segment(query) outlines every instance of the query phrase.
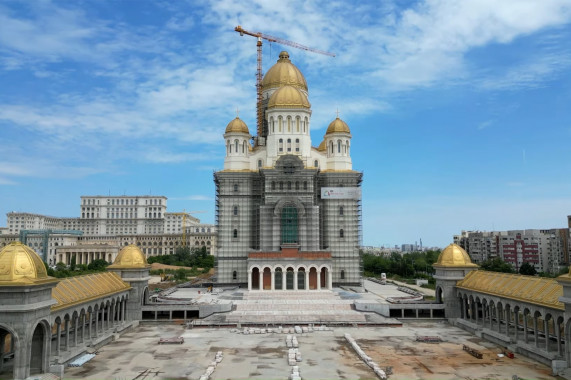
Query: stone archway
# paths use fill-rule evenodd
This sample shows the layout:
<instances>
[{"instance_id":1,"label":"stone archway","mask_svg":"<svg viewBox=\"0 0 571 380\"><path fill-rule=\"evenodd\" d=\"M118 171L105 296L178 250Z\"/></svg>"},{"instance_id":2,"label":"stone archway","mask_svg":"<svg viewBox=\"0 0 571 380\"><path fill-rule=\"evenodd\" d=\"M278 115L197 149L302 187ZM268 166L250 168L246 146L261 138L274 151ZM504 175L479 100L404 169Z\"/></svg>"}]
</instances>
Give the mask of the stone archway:
<instances>
[{"instance_id":1,"label":"stone archway","mask_svg":"<svg viewBox=\"0 0 571 380\"><path fill-rule=\"evenodd\" d=\"M325 289L329 287L328 286L327 284L329 272L327 268L325 267L323 267L320 272L321 272L320 279L320 285L321 289Z\"/></svg>"},{"instance_id":2,"label":"stone archway","mask_svg":"<svg viewBox=\"0 0 571 380\"><path fill-rule=\"evenodd\" d=\"M296 288L299 290L307 290L306 277L306 272L305 268L301 267L298 270L297 283L298 287Z\"/></svg>"},{"instance_id":3,"label":"stone archway","mask_svg":"<svg viewBox=\"0 0 571 380\"><path fill-rule=\"evenodd\" d=\"M282 268L279 267L275 269L274 280L274 289L277 290L283 290L283 273Z\"/></svg>"},{"instance_id":4,"label":"stone archway","mask_svg":"<svg viewBox=\"0 0 571 380\"><path fill-rule=\"evenodd\" d=\"M263 280L262 289L265 290L271 290L271 270L269 267L265 267L263 271Z\"/></svg>"},{"instance_id":5,"label":"stone archway","mask_svg":"<svg viewBox=\"0 0 571 380\"><path fill-rule=\"evenodd\" d=\"M14 366L16 362L17 356L20 353L16 349L17 339L13 333L9 330L0 325L0 378L15 378L14 370Z\"/></svg>"},{"instance_id":6,"label":"stone archway","mask_svg":"<svg viewBox=\"0 0 571 380\"><path fill-rule=\"evenodd\" d=\"M260 274L259 276L260 271L259 268L255 267L252 270L251 275L251 279L252 289L256 289L260 290L261 289L260 284Z\"/></svg>"},{"instance_id":7,"label":"stone archway","mask_svg":"<svg viewBox=\"0 0 571 380\"><path fill-rule=\"evenodd\" d=\"M30 367L30 375L39 374L44 373L46 369L45 366L47 362L46 358L47 354L46 339L46 334L44 326L40 322L34 330L32 337L29 369Z\"/></svg>"},{"instance_id":8,"label":"stone archway","mask_svg":"<svg viewBox=\"0 0 571 380\"><path fill-rule=\"evenodd\" d=\"M294 288L294 282L295 278L294 274L294 270L292 267L288 267L286 271L286 289L289 290L293 290Z\"/></svg>"},{"instance_id":9,"label":"stone archway","mask_svg":"<svg viewBox=\"0 0 571 380\"><path fill-rule=\"evenodd\" d=\"M309 284L308 289L311 290L316 290L318 286L317 285L317 270L315 267L311 267L309 271Z\"/></svg>"}]
</instances>

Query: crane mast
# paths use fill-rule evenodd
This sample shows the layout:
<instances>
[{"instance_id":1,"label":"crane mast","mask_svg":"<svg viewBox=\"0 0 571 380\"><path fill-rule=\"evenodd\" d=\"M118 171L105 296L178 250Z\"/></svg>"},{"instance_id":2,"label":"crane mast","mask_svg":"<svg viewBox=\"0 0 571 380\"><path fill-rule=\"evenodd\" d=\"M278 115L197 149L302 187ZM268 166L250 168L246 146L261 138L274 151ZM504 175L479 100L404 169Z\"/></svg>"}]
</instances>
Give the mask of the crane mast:
<instances>
[{"instance_id":1,"label":"crane mast","mask_svg":"<svg viewBox=\"0 0 571 380\"><path fill-rule=\"evenodd\" d=\"M262 72L262 39L303 50L320 54L332 57L335 57L335 54L328 52L308 47L301 44L265 34L260 32L251 32L244 29L239 24L234 30L240 34L240 36L247 35L252 36L257 38L257 66L256 79L257 101L257 137L265 137L263 131L262 86L263 73Z\"/></svg>"}]
</instances>

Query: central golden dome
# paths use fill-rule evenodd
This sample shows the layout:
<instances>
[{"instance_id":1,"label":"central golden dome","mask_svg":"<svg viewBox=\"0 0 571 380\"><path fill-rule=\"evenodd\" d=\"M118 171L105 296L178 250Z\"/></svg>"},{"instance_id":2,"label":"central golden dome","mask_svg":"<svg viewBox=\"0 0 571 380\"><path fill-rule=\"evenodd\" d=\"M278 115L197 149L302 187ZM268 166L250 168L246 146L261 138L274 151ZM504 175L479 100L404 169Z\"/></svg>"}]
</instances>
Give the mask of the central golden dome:
<instances>
[{"instance_id":1,"label":"central golden dome","mask_svg":"<svg viewBox=\"0 0 571 380\"><path fill-rule=\"evenodd\" d=\"M439 256L435 265L448 267L452 266L467 267L477 267L477 265L472 263L470 258L467 252L462 248L458 245L453 243L444 249Z\"/></svg>"},{"instance_id":2,"label":"central golden dome","mask_svg":"<svg viewBox=\"0 0 571 380\"><path fill-rule=\"evenodd\" d=\"M55 278L48 276L44 263L37 253L27 246L19 242L13 242L3 248L0 252L0 285L32 285L58 281Z\"/></svg>"},{"instance_id":3,"label":"central golden dome","mask_svg":"<svg viewBox=\"0 0 571 380\"><path fill-rule=\"evenodd\" d=\"M350 130L347 124L342 120L338 117L334 120L334 121L330 123L327 129L326 134L335 133L349 133L350 135Z\"/></svg>"},{"instance_id":4,"label":"central golden dome","mask_svg":"<svg viewBox=\"0 0 571 380\"><path fill-rule=\"evenodd\" d=\"M227 126L225 132L226 133L235 132L240 133L244 133L249 134L249 130L245 122L241 120L237 115L236 118L231 121Z\"/></svg>"},{"instance_id":5,"label":"central golden dome","mask_svg":"<svg viewBox=\"0 0 571 380\"><path fill-rule=\"evenodd\" d=\"M290 61L288 52L282 51L279 56L277 63L272 66L265 75L262 81L262 89L265 90L276 88L286 85L292 86L307 91L308 89L306 80L298 68Z\"/></svg>"},{"instance_id":6,"label":"central golden dome","mask_svg":"<svg viewBox=\"0 0 571 380\"><path fill-rule=\"evenodd\" d=\"M292 86L287 85L279 88L278 90L273 93L269 100L267 108L269 109L274 108L305 108L309 109L311 106L305 94L300 91L299 89Z\"/></svg>"},{"instance_id":7,"label":"central golden dome","mask_svg":"<svg viewBox=\"0 0 571 380\"><path fill-rule=\"evenodd\" d=\"M145 256L138 246L131 244L132 245L125 246L119 253L112 265L107 268L124 268L128 269L133 268L133 269L140 268L147 268L151 266L148 264Z\"/></svg>"}]
</instances>

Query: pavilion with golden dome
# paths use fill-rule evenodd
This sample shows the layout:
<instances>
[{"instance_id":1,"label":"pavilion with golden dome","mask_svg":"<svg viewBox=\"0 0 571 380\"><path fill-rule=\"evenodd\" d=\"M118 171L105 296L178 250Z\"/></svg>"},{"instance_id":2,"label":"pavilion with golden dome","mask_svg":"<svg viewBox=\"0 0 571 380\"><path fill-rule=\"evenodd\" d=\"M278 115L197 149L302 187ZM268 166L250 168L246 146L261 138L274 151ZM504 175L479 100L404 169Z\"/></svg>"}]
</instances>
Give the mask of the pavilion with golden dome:
<instances>
[{"instance_id":1,"label":"pavilion with golden dome","mask_svg":"<svg viewBox=\"0 0 571 380\"><path fill-rule=\"evenodd\" d=\"M351 158L351 132L347 123L337 117L329 124L321 141L314 146L311 137L311 119L312 111L306 79L301 72L292 62L288 53L282 50L276 63L267 71L262 81L262 100L263 124L259 131L249 129L245 122L238 117L231 120L224 131L225 157L223 169L214 174L216 189L216 214L218 230L217 269L218 283L246 286L253 291L303 290L308 291L328 290L337 285L361 285L362 275L359 251L361 239L361 172L353 170Z\"/></svg>"},{"instance_id":2,"label":"pavilion with golden dome","mask_svg":"<svg viewBox=\"0 0 571 380\"><path fill-rule=\"evenodd\" d=\"M48 276L45 266L40 257L30 247L15 241L0 250L0 378L24 379L32 375L50 372L62 375L65 363L86 351L87 347L95 347L113 339L114 334L119 334L138 324L141 317L142 306L148 294L149 266L144 255L136 245L130 245L123 248L112 265L104 272L60 279Z\"/></svg>"}]
</instances>

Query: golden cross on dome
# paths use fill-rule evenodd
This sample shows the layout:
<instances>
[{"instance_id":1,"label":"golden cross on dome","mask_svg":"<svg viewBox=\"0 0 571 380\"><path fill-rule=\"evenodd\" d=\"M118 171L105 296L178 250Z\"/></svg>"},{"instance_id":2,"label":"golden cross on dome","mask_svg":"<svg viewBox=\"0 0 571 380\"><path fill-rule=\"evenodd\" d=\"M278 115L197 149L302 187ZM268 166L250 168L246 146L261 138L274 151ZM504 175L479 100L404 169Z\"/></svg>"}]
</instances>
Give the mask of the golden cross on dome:
<instances>
[{"instance_id":1,"label":"golden cross on dome","mask_svg":"<svg viewBox=\"0 0 571 380\"><path fill-rule=\"evenodd\" d=\"M337 107L336 112L337 118L339 118L339 110Z\"/></svg>"},{"instance_id":2,"label":"golden cross on dome","mask_svg":"<svg viewBox=\"0 0 571 380\"><path fill-rule=\"evenodd\" d=\"M236 111L236 117L239 118L239 109L237 106Z\"/></svg>"}]
</instances>

